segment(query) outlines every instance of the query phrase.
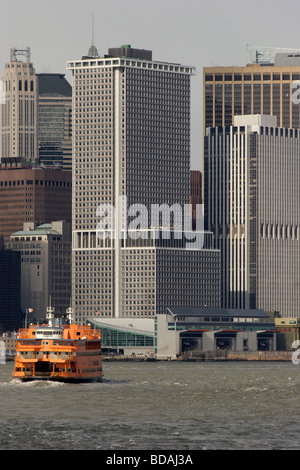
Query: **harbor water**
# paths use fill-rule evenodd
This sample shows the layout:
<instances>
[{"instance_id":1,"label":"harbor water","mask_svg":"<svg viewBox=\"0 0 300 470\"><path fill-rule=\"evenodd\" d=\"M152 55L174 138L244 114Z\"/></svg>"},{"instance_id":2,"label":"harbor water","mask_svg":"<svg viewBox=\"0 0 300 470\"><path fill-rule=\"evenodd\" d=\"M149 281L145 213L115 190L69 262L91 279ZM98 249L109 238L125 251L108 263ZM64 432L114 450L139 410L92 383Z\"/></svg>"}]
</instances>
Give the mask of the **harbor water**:
<instances>
[{"instance_id":1,"label":"harbor water","mask_svg":"<svg viewBox=\"0 0 300 470\"><path fill-rule=\"evenodd\" d=\"M108 450L117 452L123 450L187 451L192 450L294 450L300 448L299 433L300 405L300 366L288 362L115 362L103 361L104 378L102 383L70 384L36 381L24 383L12 378L13 363L0 364L0 450Z\"/></svg>"}]
</instances>

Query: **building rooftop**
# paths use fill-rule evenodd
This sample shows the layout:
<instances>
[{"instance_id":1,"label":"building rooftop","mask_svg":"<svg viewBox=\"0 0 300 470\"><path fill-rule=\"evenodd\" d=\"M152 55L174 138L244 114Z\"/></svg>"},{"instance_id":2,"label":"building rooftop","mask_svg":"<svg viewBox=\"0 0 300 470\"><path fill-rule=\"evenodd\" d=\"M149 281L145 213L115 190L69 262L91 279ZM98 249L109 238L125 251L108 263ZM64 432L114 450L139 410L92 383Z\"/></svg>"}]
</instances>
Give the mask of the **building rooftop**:
<instances>
[{"instance_id":1,"label":"building rooftop","mask_svg":"<svg viewBox=\"0 0 300 470\"><path fill-rule=\"evenodd\" d=\"M23 230L21 230L12 234L11 237L26 236L38 236L45 235L58 236L62 236L62 233L55 229L53 226L54 225L56 226L60 224L60 222L53 222L52 224L50 223L46 223L38 225L38 223L24 223L24 225Z\"/></svg>"},{"instance_id":2,"label":"building rooftop","mask_svg":"<svg viewBox=\"0 0 300 470\"><path fill-rule=\"evenodd\" d=\"M46 96L53 97L72 97L72 87L69 82L65 78L65 74L49 73L43 73L41 74L37 74L38 81L39 87L39 96L46 97Z\"/></svg>"},{"instance_id":3,"label":"building rooftop","mask_svg":"<svg viewBox=\"0 0 300 470\"><path fill-rule=\"evenodd\" d=\"M62 235L58 232L54 230L50 229L40 229L42 230L37 229L35 230L24 230L16 232L11 235L12 237L23 236L38 236L45 235L60 236Z\"/></svg>"},{"instance_id":4,"label":"building rooftop","mask_svg":"<svg viewBox=\"0 0 300 470\"><path fill-rule=\"evenodd\" d=\"M154 332L154 319L152 318L123 317L117 318L105 318L100 316L92 316L88 318L88 322L89 321L99 328L103 327L125 331L133 333L136 332L136 333L152 335Z\"/></svg>"},{"instance_id":5,"label":"building rooftop","mask_svg":"<svg viewBox=\"0 0 300 470\"><path fill-rule=\"evenodd\" d=\"M142 60L147 60L151 61L152 59L152 51L149 50L132 48L131 45L127 44L128 45L123 45L120 47L114 48L110 48L108 51L108 55L109 57L113 57L134 58Z\"/></svg>"},{"instance_id":6,"label":"building rooftop","mask_svg":"<svg viewBox=\"0 0 300 470\"><path fill-rule=\"evenodd\" d=\"M270 316L263 310L257 309L237 309L215 308L168 308L169 313L175 316L185 316L189 317L193 316L198 317L220 317L249 318L262 318L266 319Z\"/></svg>"}]
</instances>

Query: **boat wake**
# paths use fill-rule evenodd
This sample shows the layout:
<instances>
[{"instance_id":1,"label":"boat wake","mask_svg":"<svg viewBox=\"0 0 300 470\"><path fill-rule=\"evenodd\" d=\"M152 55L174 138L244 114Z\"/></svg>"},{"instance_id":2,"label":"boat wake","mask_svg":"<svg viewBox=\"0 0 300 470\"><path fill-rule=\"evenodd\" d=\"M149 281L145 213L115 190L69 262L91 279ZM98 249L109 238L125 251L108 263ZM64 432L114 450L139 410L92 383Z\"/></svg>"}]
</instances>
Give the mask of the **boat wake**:
<instances>
[{"instance_id":1,"label":"boat wake","mask_svg":"<svg viewBox=\"0 0 300 470\"><path fill-rule=\"evenodd\" d=\"M60 382L48 381L34 380L26 382L16 378L13 378L9 381L0 383L0 387L8 386L11 387L24 387L28 388L37 387L56 387L64 385L65 384Z\"/></svg>"}]
</instances>

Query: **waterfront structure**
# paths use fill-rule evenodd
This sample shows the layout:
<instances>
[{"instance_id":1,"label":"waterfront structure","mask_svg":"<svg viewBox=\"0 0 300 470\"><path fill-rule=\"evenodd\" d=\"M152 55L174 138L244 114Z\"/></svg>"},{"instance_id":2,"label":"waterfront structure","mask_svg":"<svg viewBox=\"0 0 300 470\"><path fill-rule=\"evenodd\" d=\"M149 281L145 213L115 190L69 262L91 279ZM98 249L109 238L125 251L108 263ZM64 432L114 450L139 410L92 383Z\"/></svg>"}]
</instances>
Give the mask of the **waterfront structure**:
<instances>
[{"instance_id":1,"label":"waterfront structure","mask_svg":"<svg viewBox=\"0 0 300 470\"><path fill-rule=\"evenodd\" d=\"M181 240L166 240L159 246L160 240L152 237L154 232L148 216L154 204L172 206L177 203L182 208L190 202L190 77L196 73L194 67L152 60L152 52L125 45L120 48L111 48L104 57L95 56L95 49L80 60L68 61L67 67L73 74L73 235L73 305L76 321L82 321L96 311L104 317L141 316L152 317L167 307L159 303L168 301L169 305L186 302L190 305L208 303L219 304L218 282L219 274L204 278L202 272L202 262L208 269L219 270L219 250L187 249ZM140 225L144 230L142 237L140 231L123 233L124 228L119 221L119 214L127 214L124 207L125 203L127 208L133 208L135 204L145 207L148 212L140 214ZM105 213L97 209L113 206L116 213L115 239L108 237L108 229L100 238L97 226ZM178 220L172 211L170 225L175 226ZM165 223L160 219L154 228L162 230Z\"/></svg>"},{"instance_id":2,"label":"waterfront structure","mask_svg":"<svg viewBox=\"0 0 300 470\"><path fill-rule=\"evenodd\" d=\"M184 358L192 357L207 352L213 353L242 352L276 351L276 332L274 323L270 319L268 314L262 310L242 309L203 309L172 308L165 314L157 316L155 324L155 354L158 359L175 359L180 356Z\"/></svg>"},{"instance_id":3,"label":"waterfront structure","mask_svg":"<svg viewBox=\"0 0 300 470\"><path fill-rule=\"evenodd\" d=\"M37 166L33 166L19 158L2 159L0 166L0 236L3 236L5 242L8 242L11 234L23 228L23 222L29 222L42 221L49 224L53 220L65 220L71 224L71 215L72 211L71 206L72 176L71 171L62 171L58 169L43 169Z\"/></svg>"},{"instance_id":4,"label":"waterfront structure","mask_svg":"<svg viewBox=\"0 0 300 470\"><path fill-rule=\"evenodd\" d=\"M95 328L101 330L101 342L103 354L108 356L113 355L132 357L154 357L154 318L148 317L121 317L117 319L106 318L96 315L88 318L88 322Z\"/></svg>"},{"instance_id":5,"label":"waterfront structure","mask_svg":"<svg viewBox=\"0 0 300 470\"><path fill-rule=\"evenodd\" d=\"M300 183L299 179L300 149L299 143L300 135L298 129L286 129L277 127L276 116L235 116L234 126L207 128L205 139L204 173L205 177L205 211L206 229L214 233L215 247L221 249L221 306L227 308L258 308L267 311L278 311L281 316L298 316L300 311L299 254Z\"/></svg>"},{"instance_id":6,"label":"waterfront structure","mask_svg":"<svg viewBox=\"0 0 300 470\"><path fill-rule=\"evenodd\" d=\"M30 48L23 50L12 49L11 52L10 62L5 65L4 73L2 77L3 87L3 97L1 119L2 158L11 157L9 158L21 157L30 162L37 162L38 158L38 87L36 73L30 60ZM18 60L19 57L25 55L25 61Z\"/></svg>"},{"instance_id":7,"label":"waterfront structure","mask_svg":"<svg viewBox=\"0 0 300 470\"><path fill-rule=\"evenodd\" d=\"M12 358L14 357L16 352L17 336L17 331L16 333L17 328L13 329L9 328L9 331L3 332L2 335L0 333L0 346L2 341L2 346L5 352L5 360L8 358ZM19 327L21 327L21 322L22 321L18 322Z\"/></svg>"},{"instance_id":8,"label":"waterfront structure","mask_svg":"<svg viewBox=\"0 0 300 470\"><path fill-rule=\"evenodd\" d=\"M7 244L8 248L21 253L21 307L24 315L29 308L27 317L28 321L31 319L41 320L45 319L47 308L50 303L56 314L65 314L66 310L70 307L71 297L71 230L70 223L63 221L57 221L50 224L24 223L23 230L12 234L10 238L10 242Z\"/></svg>"},{"instance_id":9,"label":"waterfront structure","mask_svg":"<svg viewBox=\"0 0 300 470\"><path fill-rule=\"evenodd\" d=\"M21 327L22 323L21 302L21 258L20 253L12 250L5 249L0 247L0 332L14 331Z\"/></svg>"},{"instance_id":10,"label":"waterfront structure","mask_svg":"<svg viewBox=\"0 0 300 470\"><path fill-rule=\"evenodd\" d=\"M41 166L48 167L56 166L66 170L72 170L72 88L63 74L51 73L53 74L45 73L41 74L37 74L38 84L38 132L39 154L39 162Z\"/></svg>"},{"instance_id":11,"label":"waterfront structure","mask_svg":"<svg viewBox=\"0 0 300 470\"><path fill-rule=\"evenodd\" d=\"M277 350L288 351L298 350L300 345L300 318L292 317L280 318L276 317L274 318L277 334L276 332L277 346Z\"/></svg>"}]
</instances>

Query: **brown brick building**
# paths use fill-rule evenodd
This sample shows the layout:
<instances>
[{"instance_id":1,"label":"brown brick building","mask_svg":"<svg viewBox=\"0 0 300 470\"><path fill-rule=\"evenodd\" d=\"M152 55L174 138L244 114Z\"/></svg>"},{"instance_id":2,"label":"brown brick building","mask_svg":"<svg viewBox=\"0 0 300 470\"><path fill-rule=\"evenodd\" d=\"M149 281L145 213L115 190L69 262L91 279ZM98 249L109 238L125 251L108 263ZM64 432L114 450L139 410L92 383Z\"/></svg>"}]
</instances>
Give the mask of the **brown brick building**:
<instances>
[{"instance_id":1,"label":"brown brick building","mask_svg":"<svg viewBox=\"0 0 300 470\"><path fill-rule=\"evenodd\" d=\"M49 223L55 220L64 220L71 223L71 208L72 176L71 171L63 171L56 169L48 169L36 168L29 165L27 167L17 159L9 159L9 163L2 163L0 166L0 236L3 236L5 242L9 241L9 236L13 233L23 229L23 223L40 221L44 223Z\"/></svg>"}]
</instances>

